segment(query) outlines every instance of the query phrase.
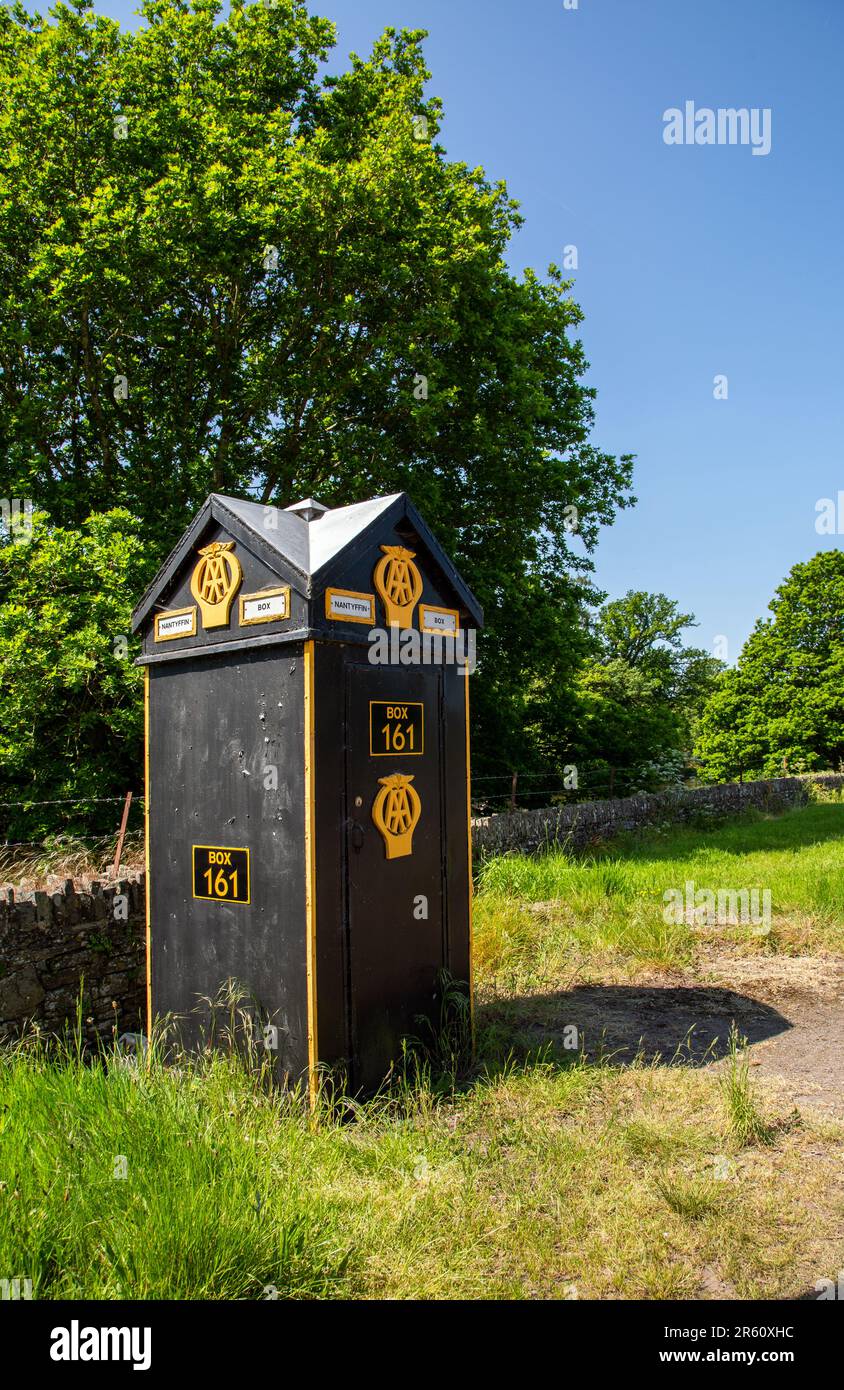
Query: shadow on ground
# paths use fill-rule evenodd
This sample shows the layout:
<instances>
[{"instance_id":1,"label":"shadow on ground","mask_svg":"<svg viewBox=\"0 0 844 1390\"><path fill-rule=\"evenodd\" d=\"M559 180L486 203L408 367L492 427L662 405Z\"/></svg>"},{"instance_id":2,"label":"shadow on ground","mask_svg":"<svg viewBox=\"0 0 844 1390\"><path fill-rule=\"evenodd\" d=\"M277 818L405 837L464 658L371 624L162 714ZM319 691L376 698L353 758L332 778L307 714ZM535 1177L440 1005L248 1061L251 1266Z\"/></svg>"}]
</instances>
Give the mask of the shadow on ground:
<instances>
[{"instance_id":1,"label":"shadow on ground","mask_svg":"<svg viewBox=\"0 0 844 1390\"><path fill-rule=\"evenodd\" d=\"M544 1052L558 1059L573 1058L581 1047L588 1061L630 1066L637 1058L648 1063L708 1065L728 1052L731 1025L753 1046L790 1030L793 1024L772 1005L722 987L658 987L627 985L580 985L569 990L490 1003L477 1010L479 1053L492 1057L506 1053L517 1056ZM572 1047L573 1029L577 1030L578 1047Z\"/></svg>"}]
</instances>

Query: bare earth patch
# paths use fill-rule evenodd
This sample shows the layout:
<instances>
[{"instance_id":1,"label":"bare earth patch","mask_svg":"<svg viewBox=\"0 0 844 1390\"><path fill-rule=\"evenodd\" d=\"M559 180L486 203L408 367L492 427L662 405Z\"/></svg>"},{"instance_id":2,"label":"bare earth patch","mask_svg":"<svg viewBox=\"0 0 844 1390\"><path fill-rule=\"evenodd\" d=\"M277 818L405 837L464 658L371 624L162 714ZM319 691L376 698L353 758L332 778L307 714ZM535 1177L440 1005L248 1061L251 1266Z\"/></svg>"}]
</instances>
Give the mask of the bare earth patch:
<instances>
[{"instance_id":1,"label":"bare earth patch","mask_svg":"<svg viewBox=\"0 0 844 1390\"><path fill-rule=\"evenodd\" d=\"M781 957L717 958L709 967L709 978L729 980L745 999L773 1006L787 1022L786 1030L755 1042L750 1052L751 1064L759 1067L759 1074L794 1105L810 1106L840 1118L844 1117L844 961L839 957L809 956Z\"/></svg>"},{"instance_id":2,"label":"bare earth patch","mask_svg":"<svg viewBox=\"0 0 844 1390\"><path fill-rule=\"evenodd\" d=\"M610 1054L616 1063L629 1064L638 1056L649 1062L658 1057L666 1064L674 1059L698 1066L716 1066L726 1051L732 1023L748 1040L750 1061L759 1075L788 1105L809 1106L836 1118L844 1118L844 961L838 956L744 956L722 952L702 961L694 968L641 975L633 982L576 985L569 991L542 1001L531 1022L535 1031L557 1031L574 1023L584 1038L586 1054L592 1059Z\"/></svg>"}]
</instances>

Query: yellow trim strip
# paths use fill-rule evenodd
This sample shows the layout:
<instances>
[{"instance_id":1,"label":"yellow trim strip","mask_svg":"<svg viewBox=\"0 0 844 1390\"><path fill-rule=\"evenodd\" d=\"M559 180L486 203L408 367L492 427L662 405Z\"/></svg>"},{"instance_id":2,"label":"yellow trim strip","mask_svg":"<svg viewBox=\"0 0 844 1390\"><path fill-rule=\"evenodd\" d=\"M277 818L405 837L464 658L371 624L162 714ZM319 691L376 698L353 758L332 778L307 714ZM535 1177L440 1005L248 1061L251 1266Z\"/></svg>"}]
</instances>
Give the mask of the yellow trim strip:
<instances>
[{"instance_id":1,"label":"yellow trim strip","mask_svg":"<svg viewBox=\"0 0 844 1390\"><path fill-rule=\"evenodd\" d=\"M467 849L468 883L469 943L469 969L470 1015L473 1051L475 1044L474 979L473 954L473 897L471 787L469 674L468 667L463 667L465 686L465 729L466 763L467 813Z\"/></svg>"},{"instance_id":2,"label":"yellow trim strip","mask_svg":"<svg viewBox=\"0 0 844 1390\"><path fill-rule=\"evenodd\" d=\"M306 931L309 1096L312 1108L316 1102L318 1054L316 958L316 908L315 895L316 873L315 842L315 767L314 642L310 639L304 643L304 745L305 769L305 856Z\"/></svg>"},{"instance_id":3,"label":"yellow trim strip","mask_svg":"<svg viewBox=\"0 0 844 1390\"><path fill-rule=\"evenodd\" d=\"M152 1002L151 969L151 914L150 807L150 674L149 667L144 667L144 774L145 796L144 821L145 851L146 960L146 990L148 1057L151 1058Z\"/></svg>"}]
</instances>

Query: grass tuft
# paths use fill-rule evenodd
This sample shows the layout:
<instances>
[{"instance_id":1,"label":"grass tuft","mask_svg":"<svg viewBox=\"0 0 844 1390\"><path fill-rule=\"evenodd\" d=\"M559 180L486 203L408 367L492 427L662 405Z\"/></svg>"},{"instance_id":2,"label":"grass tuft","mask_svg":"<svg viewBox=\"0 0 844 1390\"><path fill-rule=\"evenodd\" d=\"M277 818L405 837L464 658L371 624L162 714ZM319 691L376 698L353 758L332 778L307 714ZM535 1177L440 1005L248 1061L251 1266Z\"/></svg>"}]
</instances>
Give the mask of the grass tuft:
<instances>
[{"instance_id":1,"label":"grass tuft","mask_svg":"<svg viewBox=\"0 0 844 1390\"><path fill-rule=\"evenodd\" d=\"M770 1145L774 1139L775 1130L762 1116L750 1080L746 1038L740 1036L736 1024L732 1024L729 1036L729 1051L726 1060L726 1069L719 1081L727 1113L730 1133L739 1146L754 1145Z\"/></svg>"}]
</instances>

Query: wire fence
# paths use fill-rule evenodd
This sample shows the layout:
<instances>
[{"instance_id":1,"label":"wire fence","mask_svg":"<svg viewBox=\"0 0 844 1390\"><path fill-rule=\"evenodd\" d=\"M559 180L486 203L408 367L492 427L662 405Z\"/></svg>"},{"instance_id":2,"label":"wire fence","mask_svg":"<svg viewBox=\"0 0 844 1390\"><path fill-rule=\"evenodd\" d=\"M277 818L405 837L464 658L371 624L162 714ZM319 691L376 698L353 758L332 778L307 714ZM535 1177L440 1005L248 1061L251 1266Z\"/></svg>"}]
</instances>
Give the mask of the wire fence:
<instances>
[{"instance_id":1,"label":"wire fence","mask_svg":"<svg viewBox=\"0 0 844 1390\"><path fill-rule=\"evenodd\" d=\"M603 764L596 768L567 766L564 770L552 766L538 771L513 770L499 773L483 773L472 776L472 809L480 814L504 810L536 809L549 804L570 804L590 800L613 799L640 791L660 789L660 784L652 777L648 779L649 785L642 785L645 779L636 768L619 768ZM680 780L687 781L694 775L690 767Z\"/></svg>"},{"instance_id":2,"label":"wire fence","mask_svg":"<svg viewBox=\"0 0 844 1390\"><path fill-rule=\"evenodd\" d=\"M628 768L614 768L603 764L596 768L567 766L561 770L557 765L530 771L515 769L499 772L485 772L472 776L472 809L474 814L488 814L503 810L536 809L549 804L565 804L623 796L641 788L635 786L635 770ZM82 813L71 817L71 823L57 824L38 838L0 838L0 850L52 849L63 837L72 840L74 844L96 846L118 834L117 824L113 830L102 829L97 833L83 824L86 810L110 805L124 807L123 831L128 831L127 794L97 797L89 796L47 798L24 798L0 801L0 824L5 812L60 811L60 808L83 808ZM132 793L128 801L137 821L137 813L145 809L145 797Z\"/></svg>"},{"instance_id":3,"label":"wire fence","mask_svg":"<svg viewBox=\"0 0 844 1390\"><path fill-rule=\"evenodd\" d=\"M44 798L26 798L0 801L0 820L10 818L4 812L30 813L42 810L53 812L61 808L81 808L81 812L63 824L56 823L42 831L40 838L17 838L6 834L0 841L0 873L7 874L16 869L25 872L29 869L36 873L45 872L48 860L58 864L64 855L68 862L80 863L86 858L105 860L108 855L116 873L125 849L130 850L139 830L129 828L131 811L144 808L145 800L130 791L121 796L88 796ZM103 825L98 832L85 823L88 811L109 805L122 806L122 815L110 826Z\"/></svg>"},{"instance_id":4,"label":"wire fence","mask_svg":"<svg viewBox=\"0 0 844 1390\"><path fill-rule=\"evenodd\" d=\"M75 805L88 805L114 803L121 804L125 803L125 795L116 797L83 797L46 800L36 800L30 799L15 801L0 801L0 808L23 807L29 809L42 806ZM133 793L133 800L138 804L143 804L143 798L135 799Z\"/></svg>"}]
</instances>

